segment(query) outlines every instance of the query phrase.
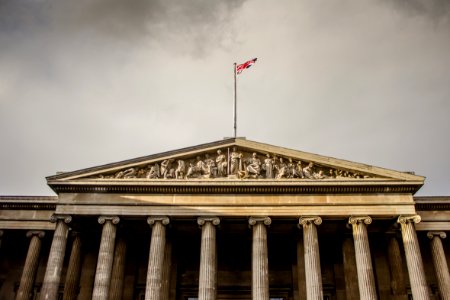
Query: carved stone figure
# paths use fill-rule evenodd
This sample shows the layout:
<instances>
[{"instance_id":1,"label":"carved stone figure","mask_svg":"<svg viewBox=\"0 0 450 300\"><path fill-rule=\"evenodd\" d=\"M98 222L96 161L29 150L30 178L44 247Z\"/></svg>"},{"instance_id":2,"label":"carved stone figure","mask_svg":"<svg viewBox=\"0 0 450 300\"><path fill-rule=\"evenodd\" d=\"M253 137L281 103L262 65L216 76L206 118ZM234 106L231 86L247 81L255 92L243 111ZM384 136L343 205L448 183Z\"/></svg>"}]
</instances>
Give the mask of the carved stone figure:
<instances>
[{"instance_id":1,"label":"carved stone figure","mask_svg":"<svg viewBox=\"0 0 450 300\"><path fill-rule=\"evenodd\" d=\"M285 164L282 157L279 158L279 162L276 166L277 172L276 179L279 179L287 177L288 172L288 168L287 164Z\"/></svg>"},{"instance_id":2,"label":"carved stone figure","mask_svg":"<svg viewBox=\"0 0 450 300\"><path fill-rule=\"evenodd\" d=\"M255 177L259 176L261 171L261 162L256 153L253 153L251 159L249 159L249 163L246 168L248 175L252 175Z\"/></svg>"},{"instance_id":3,"label":"carved stone figure","mask_svg":"<svg viewBox=\"0 0 450 300\"><path fill-rule=\"evenodd\" d=\"M147 174L146 178L149 179L155 179L160 177L160 169L158 164L156 163L153 165L149 166L149 172Z\"/></svg>"},{"instance_id":4,"label":"carved stone figure","mask_svg":"<svg viewBox=\"0 0 450 300\"><path fill-rule=\"evenodd\" d=\"M165 159L161 164L161 169L160 167L161 172L161 176L165 179L170 178L172 178L174 174L174 171L171 171L171 165L173 161L172 159Z\"/></svg>"},{"instance_id":5,"label":"carved stone figure","mask_svg":"<svg viewBox=\"0 0 450 300\"><path fill-rule=\"evenodd\" d=\"M314 166L313 162L310 162L307 167L303 168L303 173L305 177L305 178L312 179L314 178L313 168Z\"/></svg>"},{"instance_id":6,"label":"carved stone figure","mask_svg":"<svg viewBox=\"0 0 450 300\"><path fill-rule=\"evenodd\" d=\"M292 158L289 158L288 160L287 169L287 173L286 177L288 178L292 178L294 177L295 169L295 165L292 160Z\"/></svg>"},{"instance_id":7,"label":"carved stone figure","mask_svg":"<svg viewBox=\"0 0 450 300\"><path fill-rule=\"evenodd\" d=\"M181 160L177 160L177 167L175 171L175 178L178 179L184 179L186 172L186 168L185 163L184 161L180 159Z\"/></svg>"},{"instance_id":8,"label":"carved stone figure","mask_svg":"<svg viewBox=\"0 0 450 300\"><path fill-rule=\"evenodd\" d=\"M296 178L304 178L303 170L301 161L298 161L293 171L293 177Z\"/></svg>"},{"instance_id":9,"label":"carved stone figure","mask_svg":"<svg viewBox=\"0 0 450 300\"><path fill-rule=\"evenodd\" d=\"M227 174L227 160L226 155L222 154L221 149L217 150L216 164L217 166L217 176L220 177L225 177Z\"/></svg>"},{"instance_id":10,"label":"carved stone figure","mask_svg":"<svg viewBox=\"0 0 450 300\"><path fill-rule=\"evenodd\" d=\"M335 170L331 169L330 168L328 175L328 177L332 178L336 178L336 174Z\"/></svg>"},{"instance_id":11,"label":"carved stone figure","mask_svg":"<svg viewBox=\"0 0 450 300\"><path fill-rule=\"evenodd\" d=\"M201 176L204 169L204 163L201 159L199 155L198 157L197 155L195 164L191 163L190 164L186 177L190 178L193 177L197 177Z\"/></svg>"},{"instance_id":12,"label":"carved stone figure","mask_svg":"<svg viewBox=\"0 0 450 300\"><path fill-rule=\"evenodd\" d=\"M141 169L138 169L136 177L139 178L144 178L146 173L146 170L143 168L139 168Z\"/></svg>"},{"instance_id":13,"label":"carved stone figure","mask_svg":"<svg viewBox=\"0 0 450 300\"><path fill-rule=\"evenodd\" d=\"M265 174L267 179L271 179L274 178L274 159L270 157L270 154L266 154L266 159L264 160L263 169L264 169L266 174Z\"/></svg>"},{"instance_id":14,"label":"carved stone figure","mask_svg":"<svg viewBox=\"0 0 450 300\"><path fill-rule=\"evenodd\" d=\"M239 171L243 171L242 162L243 153L237 152L237 151L236 147L233 147L233 151L232 151L230 160L231 164L230 169L230 174L235 175L237 175Z\"/></svg>"},{"instance_id":15,"label":"carved stone figure","mask_svg":"<svg viewBox=\"0 0 450 300\"><path fill-rule=\"evenodd\" d=\"M217 176L217 168L214 159L210 158L208 154L205 154L204 169L203 171L204 175L205 175L210 178L213 178Z\"/></svg>"},{"instance_id":16,"label":"carved stone figure","mask_svg":"<svg viewBox=\"0 0 450 300\"><path fill-rule=\"evenodd\" d=\"M325 179L326 177L324 174L323 170L319 170L319 172L318 173L314 173L314 178L317 179Z\"/></svg>"},{"instance_id":17,"label":"carved stone figure","mask_svg":"<svg viewBox=\"0 0 450 300\"><path fill-rule=\"evenodd\" d=\"M130 168L116 173L115 178L122 178L127 179L132 178L136 178L136 169L134 168Z\"/></svg>"}]
</instances>

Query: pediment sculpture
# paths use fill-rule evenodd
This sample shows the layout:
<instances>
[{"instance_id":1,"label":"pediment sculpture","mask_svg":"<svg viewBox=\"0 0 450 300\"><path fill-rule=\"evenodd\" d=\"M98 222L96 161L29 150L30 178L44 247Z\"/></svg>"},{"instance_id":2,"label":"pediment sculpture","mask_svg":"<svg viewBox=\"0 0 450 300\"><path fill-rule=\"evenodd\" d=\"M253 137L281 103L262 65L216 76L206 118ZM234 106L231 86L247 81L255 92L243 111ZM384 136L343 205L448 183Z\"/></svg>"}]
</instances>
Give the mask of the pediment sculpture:
<instances>
[{"instance_id":1,"label":"pediment sculpture","mask_svg":"<svg viewBox=\"0 0 450 300\"><path fill-rule=\"evenodd\" d=\"M317 164L311 161L306 161L295 158L277 155L272 153L260 153L249 151L241 151L236 147L233 148L219 149L214 152L206 152L191 156L181 156L163 159L159 161L152 162L148 164L124 168L118 171L96 175L90 178L103 179L136 179L159 180L178 180L201 179L260 179L281 180L292 179L301 180L346 179L358 179L373 178L373 175L360 173Z\"/></svg>"}]
</instances>

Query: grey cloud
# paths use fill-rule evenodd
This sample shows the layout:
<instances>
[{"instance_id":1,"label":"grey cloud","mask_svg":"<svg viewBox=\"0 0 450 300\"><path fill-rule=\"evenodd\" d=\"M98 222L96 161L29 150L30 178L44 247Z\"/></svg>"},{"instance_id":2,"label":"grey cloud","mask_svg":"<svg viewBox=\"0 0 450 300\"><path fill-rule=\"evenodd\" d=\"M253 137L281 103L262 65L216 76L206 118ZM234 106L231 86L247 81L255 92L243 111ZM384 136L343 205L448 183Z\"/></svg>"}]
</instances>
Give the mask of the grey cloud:
<instances>
[{"instance_id":1,"label":"grey cloud","mask_svg":"<svg viewBox=\"0 0 450 300\"><path fill-rule=\"evenodd\" d=\"M57 36L62 40L78 39L81 44L85 38L91 36L109 44L112 42L122 44L138 43L146 41L150 38L161 43L170 42L174 45L168 51L185 51L189 54L197 57L207 54L211 47L220 46L225 33L229 30L228 24L235 12L245 2L240 0L222 1L195 0L191 1L135 0L128 1L116 0L104 0L54 1L50 0L30 1L0 0L0 34L12 35L18 32L22 34L26 32L49 37Z\"/></svg>"},{"instance_id":2,"label":"grey cloud","mask_svg":"<svg viewBox=\"0 0 450 300\"><path fill-rule=\"evenodd\" d=\"M439 22L444 22L448 23L450 20L450 1L446 0L382 0L385 2L395 8L398 12L406 14L414 17L417 16L422 16L433 20Z\"/></svg>"}]
</instances>

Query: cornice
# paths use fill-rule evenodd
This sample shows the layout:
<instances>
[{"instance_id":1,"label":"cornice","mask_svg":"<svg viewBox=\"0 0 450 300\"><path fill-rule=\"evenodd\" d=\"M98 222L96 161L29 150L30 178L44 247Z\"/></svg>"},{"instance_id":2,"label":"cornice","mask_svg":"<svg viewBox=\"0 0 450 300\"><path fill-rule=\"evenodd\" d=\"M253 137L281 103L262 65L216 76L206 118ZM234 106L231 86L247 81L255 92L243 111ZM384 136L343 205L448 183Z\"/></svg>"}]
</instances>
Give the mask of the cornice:
<instances>
[{"instance_id":1,"label":"cornice","mask_svg":"<svg viewBox=\"0 0 450 300\"><path fill-rule=\"evenodd\" d=\"M223 182L219 183L215 182L202 183L196 182L165 182L165 184L134 182L116 182L102 183L98 182L70 183L56 182L51 185L56 193L120 193L143 194L314 194L365 193L409 193L414 194L422 185L418 183L378 182L342 182L338 183L334 182L312 182L308 183L283 181L283 182L268 181L263 182L259 181L251 182Z\"/></svg>"},{"instance_id":2,"label":"cornice","mask_svg":"<svg viewBox=\"0 0 450 300\"><path fill-rule=\"evenodd\" d=\"M56 210L56 204L58 200L58 196L0 196L0 209L17 210Z\"/></svg>"}]
</instances>

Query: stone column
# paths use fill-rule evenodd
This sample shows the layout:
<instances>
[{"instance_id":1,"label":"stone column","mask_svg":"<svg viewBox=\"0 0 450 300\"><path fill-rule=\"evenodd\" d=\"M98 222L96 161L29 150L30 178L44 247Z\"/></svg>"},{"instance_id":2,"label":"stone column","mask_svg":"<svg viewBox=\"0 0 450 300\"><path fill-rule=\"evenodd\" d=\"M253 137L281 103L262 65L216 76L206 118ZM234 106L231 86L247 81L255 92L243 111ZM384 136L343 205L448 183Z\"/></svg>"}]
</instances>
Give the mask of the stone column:
<instances>
[{"instance_id":1,"label":"stone column","mask_svg":"<svg viewBox=\"0 0 450 300\"><path fill-rule=\"evenodd\" d=\"M114 252L116 233L116 226L120 221L119 217L115 216L100 216L98 219L99 224L103 224L101 239L98 257L93 291L92 298L96 300L103 299L107 300L108 298Z\"/></svg>"},{"instance_id":2,"label":"stone column","mask_svg":"<svg viewBox=\"0 0 450 300\"><path fill-rule=\"evenodd\" d=\"M52 215L50 222L56 222L56 226L48 259L48 261L40 296L40 300L52 300L57 299L59 286L64 259L69 229L67 224L71 222L72 218L71 216L63 215Z\"/></svg>"},{"instance_id":3,"label":"stone column","mask_svg":"<svg viewBox=\"0 0 450 300\"><path fill-rule=\"evenodd\" d=\"M436 277L438 282L438 287L441 298L445 300L450 300L450 276L447 262L441 239L446 238L446 232L428 232L427 237L431 239L430 243L432 255L433 262L435 270Z\"/></svg>"},{"instance_id":4,"label":"stone column","mask_svg":"<svg viewBox=\"0 0 450 300\"><path fill-rule=\"evenodd\" d=\"M33 287L36 274L39 263L39 257L42 243L41 240L46 234L42 231L30 231L25 235L29 238L31 238L27 255L20 282L19 288L17 293L16 300L26 300L30 299L31 294Z\"/></svg>"},{"instance_id":5,"label":"stone column","mask_svg":"<svg viewBox=\"0 0 450 300\"><path fill-rule=\"evenodd\" d=\"M320 225L322 223L322 219L317 216L312 217L301 217L299 220L299 225L303 227L304 253L306 284L307 299L323 299L322 282L320 263L320 257L318 240L317 231L316 225Z\"/></svg>"},{"instance_id":6,"label":"stone column","mask_svg":"<svg viewBox=\"0 0 450 300\"><path fill-rule=\"evenodd\" d=\"M77 299L79 284L80 273L81 265L81 240L79 232L72 232L73 239L70 258L65 280L63 300L70 300Z\"/></svg>"},{"instance_id":7,"label":"stone column","mask_svg":"<svg viewBox=\"0 0 450 300\"><path fill-rule=\"evenodd\" d=\"M426 282L423 264L416 232L414 227L414 223L419 223L421 219L419 215L414 215L412 216L400 216L398 219L398 223L400 223L407 264L410 282L413 298L417 300L429 299L428 287Z\"/></svg>"},{"instance_id":8,"label":"stone column","mask_svg":"<svg viewBox=\"0 0 450 300\"><path fill-rule=\"evenodd\" d=\"M216 226L220 224L220 219L216 217L207 218L201 217L196 220L202 229L201 244L200 266L199 277L199 293L198 300L215 300L217 293L217 274L216 241Z\"/></svg>"},{"instance_id":9,"label":"stone column","mask_svg":"<svg viewBox=\"0 0 450 300\"><path fill-rule=\"evenodd\" d=\"M298 236L297 243L297 266L298 288L298 300L303 300L307 299L306 292L306 281L305 268L304 249L303 234L302 234Z\"/></svg>"},{"instance_id":10,"label":"stone column","mask_svg":"<svg viewBox=\"0 0 450 300\"><path fill-rule=\"evenodd\" d=\"M152 231L149 255L148 268L147 273L145 297L146 300L161 300L162 278L164 257L166 240L166 230L165 226L169 224L169 218L165 217L149 217L147 220L148 224L152 227Z\"/></svg>"},{"instance_id":11,"label":"stone column","mask_svg":"<svg viewBox=\"0 0 450 300\"><path fill-rule=\"evenodd\" d=\"M268 264L267 230L266 226L271 225L271 219L268 217L249 217L249 223L253 228L252 257L252 300L269 300L269 287Z\"/></svg>"},{"instance_id":12,"label":"stone column","mask_svg":"<svg viewBox=\"0 0 450 300\"><path fill-rule=\"evenodd\" d=\"M394 299L407 299L406 285L404 276L403 271L403 267L402 256L400 250L399 244L397 238L393 235L389 237L388 246L388 257L390 270L391 288L392 295Z\"/></svg>"},{"instance_id":13,"label":"stone column","mask_svg":"<svg viewBox=\"0 0 450 300\"><path fill-rule=\"evenodd\" d=\"M166 235L166 242L165 249L163 266L162 281L161 295L161 300L169 300L170 298L170 284L172 264L172 245L170 241Z\"/></svg>"},{"instance_id":14,"label":"stone column","mask_svg":"<svg viewBox=\"0 0 450 300\"><path fill-rule=\"evenodd\" d=\"M122 300L124 281L124 273L125 269L126 253L127 247L125 239L122 237L117 241L114 253L114 260L111 278L111 281L109 295L109 300Z\"/></svg>"},{"instance_id":15,"label":"stone column","mask_svg":"<svg viewBox=\"0 0 450 300\"><path fill-rule=\"evenodd\" d=\"M369 216L356 216L349 218L349 222L352 226L355 250L355 256L357 265L358 283L360 295L361 299L377 299L373 270L370 251L368 236L366 225L371 224L372 220Z\"/></svg>"},{"instance_id":16,"label":"stone column","mask_svg":"<svg viewBox=\"0 0 450 300\"><path fill-rule=\"evenodd\" d=\"M343 264L345 280L346 294L346 300L356 300L360 299L358 284L357 267L355 255L355 248L353 240L349 237L346 237L343 242L342 246L343 260Z\"/></svg>"}]
</instances>

